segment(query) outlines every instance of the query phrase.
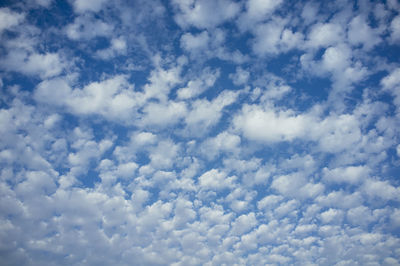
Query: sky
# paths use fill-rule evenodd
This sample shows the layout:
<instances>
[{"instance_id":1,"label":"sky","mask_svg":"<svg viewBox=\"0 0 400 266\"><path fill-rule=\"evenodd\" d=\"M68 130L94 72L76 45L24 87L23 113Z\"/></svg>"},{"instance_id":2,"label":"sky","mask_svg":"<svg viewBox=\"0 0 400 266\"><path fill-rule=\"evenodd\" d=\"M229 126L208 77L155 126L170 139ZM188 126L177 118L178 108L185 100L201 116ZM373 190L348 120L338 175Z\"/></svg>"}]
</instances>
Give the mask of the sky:
<instances>
[{"instance_id":1,"label":"sky","mask_svg":"<svg viewBox=\"0 0 400 266\"><path fill-rule=\"evenodd\" d=\"M23 0L19 1L3 0L0 4L0 265L331 265L400 265L400 2L395 0L380 1L186 0Z\"/></svg>"}]
</instances>

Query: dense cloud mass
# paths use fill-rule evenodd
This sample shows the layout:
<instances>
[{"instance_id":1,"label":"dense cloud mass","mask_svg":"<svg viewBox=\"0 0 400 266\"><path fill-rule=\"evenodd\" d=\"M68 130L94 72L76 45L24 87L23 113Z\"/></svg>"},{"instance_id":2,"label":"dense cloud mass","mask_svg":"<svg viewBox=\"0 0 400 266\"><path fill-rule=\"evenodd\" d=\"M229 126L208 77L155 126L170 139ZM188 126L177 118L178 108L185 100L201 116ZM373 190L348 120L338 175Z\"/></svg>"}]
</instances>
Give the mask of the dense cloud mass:
<instances>
[{"instance_id":1,"label":"dense cloud mass","mask_svg":"<svg viewBox=\"0 0 400 266\"><path fill-rule=\"evenodd\" d=\"M397 0L372 1L174 0L67 0L2 1L0 10L0 265L400 265L400 4Z\"/></svg>"}]
</instances>

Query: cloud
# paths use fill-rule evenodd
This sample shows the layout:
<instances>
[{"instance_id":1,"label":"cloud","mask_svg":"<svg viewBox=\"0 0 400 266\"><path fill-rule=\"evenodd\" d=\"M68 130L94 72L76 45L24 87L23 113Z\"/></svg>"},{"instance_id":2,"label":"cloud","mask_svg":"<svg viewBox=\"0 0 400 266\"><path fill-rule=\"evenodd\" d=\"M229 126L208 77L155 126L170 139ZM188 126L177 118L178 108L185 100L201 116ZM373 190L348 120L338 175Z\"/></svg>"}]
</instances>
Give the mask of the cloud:
<instances>
[{"instance_id":1,"label":"cloud","mask_svg":"<svg viewBox=\"0 0 400 266\"><path fill-rule=\"evenodd\" d=\"M185 33L181 38L181 46L186 50L195 52L196 51L202 50L206 50L208 47L210 39L209 35L207 31L204 31L196 35L192 35L191 33Z\"/></svg>"},{"instance_id":2,"label":"cloud","mask_svg":"<svg viewBox=\"0 0 400 266\"><path fill-rule=\"evenodd\" d=\"M66 68L67 64L61 56L57 53L47 53L43 54L37 53L28 53L24 51L20 50L14 50L9 53L4 59L3 57L3 62L0 64L1 68L5 69L9 71L14 71L28 75L33 76L38 75L41 79L50 78L59 75Z\"/></svg>"},{"instance_id":3,"label":"cloud","mask_svg":"<svg viewBox=\"0 0 400 266\"><path fill-rule=\"evenodd\" d=\"M247 56L237 49L228 49L224 44L227 38L227 32L219 28L215 28L217 29L205 30L197 34L193 34L189 32L182 35L180 40L180 44L181 48L190 54L190 57L197 60L203 60L208 58L212 58L216 57L222 60L230 61L241 64L248 60Z\"/></svg>"},{"instance_id":4,"label":"cloud","mask_svg":"<svg viewBox=\"0 0 400 266\"><path fill-rule=\"evenodd\" d=\"M300 61L305 70L309 71L313 74L322 77L329 76L332 82L332 87L333 89L330 93L330 97L334 102L339 94L352 92L353 84L364 80L368 76L369 72L368 68L363 65L362 61L352 57L353 55L349 46L344 44L338 44L340 45L328 47L323 53L321 60L313 60L311 54L305 54L301 56Z\"/></svg>"},{"instance_id":5,"label":"cloud","mask_svg":"<svg viewBox=\"0 0 400 266\"><path fill-rule=\"evenodd\" d=\"M5 30L7 30L19 24L24 20L25 16L23 13L18 13L13 11L8 8L0 8L0 34Z\"/></svg>"},{"instance_id":6,"label":"cloud","mask_svg":"<svg viewBox=\"0 0 400 266\"><path fill-rule=\"evenodd\" d=\"M177 123L184 118L187 113L187 108L184 102L169 102L168 105L159 104L155 103L150 103L146 105L143 109L144 116L141 121L142 124L146 126L172 126Z\"/></svg>"},{"instance_id":7,"label":"cloud","mask_svg":"<svg viewBox=\"0 0 400 266\"><path fill-rule=\"evenodd\" d=\"M208 89L213 86L220 75L220 71L218 69L213 71L209 68L205 68L202 73L199 77L189 81L185 87L178 89L177 93L177 97L180 99L188 99L193 98L201 94Z\"/></svg>"},{"instance_id":8,"label":"cloud","mask_svg":"<svg viewBox=\"0 0 400 266\"><path fill-rule=\"evenodd\" d=\"M371 180L368 180L364 183L363 188L364 194L365 192L368 197L375 198L380 198L384 200L393 200L398 201L399 199L399 188L395 187L394 187L387 181L382 181L370 179Z\"/></svg>"},{"instance_id":9,"label":"cloud","mask_svg":"<svg viewBox=\"0 0 400 266\"><path fill-rule=\"evenodd\" d=\"M277 191L281 194L288 197L301 198L311 198L316 196L323 192L324 186L320 184L315 184L307 182L306 178L300 173L294 173L292 174L279 176L274 179L271 185L271 187Z\"/></svg>"},{"instance_id":10,"label":"cloud","mask_svg":"<svg viewBox=\"0 0 400 266\"><path fill-rule=\"evenodd\" d=\"M106 1L104 0L88 0L90 1L84 0L73 0L73 4L74 10L78 13L83 13L88 11L97 12L101 10L103 6Z\"/></svg>"},{"instance_id":11,"label":"cloud","mask_svg":"<svg viewBox=\"0 0 400 266\"><path fill-rule=\"evenodd\" d=\"M349 26L348 36L349 42L353 45L357 45L362 44L365 49L369 50L371 49L381 41L380 37L377 31L372 29L367 23L363 17L359 16L353 18Z\"/></svg>"},{"instance_id":12,"label":"cloud","mask_svg":"<svg viewBox=\"0 0 400 266\"><path fill-rule=\"evenodd\" d=\"M243 132L244 136L250 139L267 142L286 141L290 141L296 138L305 136L309 118L302 115L294 115L292 112L288 111L275 112L275 110L264 110L255 105L247 105L243 107L241 114L235 117L233 123L235 128Z\"/></svg>"},{"instance_id":13,"label":"cloud","mask_svg":"<svg viewBox=\"0 0 400 266\"><path fill-rule=\"evenodd\" d=\"M97 56L105 60L108 60L116 56L121 55L125 55L127 52L127 46L126 42L124 38L120 37L121 38L112 39L109 47L101 50L99 50L96 52Z\"/></svg>"},{"instance_id":14,"label":"cloud","mask_svg":"<svg viewBox=\"0 0 400 266\"><path fill-rule=\"evenodd\" d=\"M362 181L363 179L367 179L369 175L370 170L366 167L364 166L350 166L346 167L343 167L331 169L324 168L323 171L324 175L324 179L328 182L339 183L343 183L356 184Z\"/></svg>"},{"instance_id":15,"label":"cloud","mask_svg":"<svg viewBox=\"0 0 400 266\"><path fill-rule=\"evenodd\" d=\"M200 149L201 149L205 156L209 158L213 158L218 155L222 152L230 152L235 153L239 151L239 147L241 140L239 136L231 134L227 132L223 132L219 134L216 137L205 140Z\"/></svg>"},{"instance_id":16,"label":"cloud","mask_svg":"<svg viewBox=\"0 0 400 266\"><path fill-rule=\"evenodd\" d=\"M257 23L264 20L267 20L282 3L282 0L276 1L269 1L251 0L246 2L246 11L242 13L240 17L238 18L237 23L238 27L242 30L246 30L250 29Z\"/></svg>"},{"instance_id":17,"label":"cloud","mask_svg":"<svg viewBox=\"0 0 400 266\"><path fill-rule=\"evenodd\" d=\"M235 102L238 95L237 93L230 91L223 91L215 98L211 101L204 99L200 99L193 102L191 109L185 118L185 122L186 126L184 130L184 134L189 134L193 136L200 136L208 131L212 127L219 122L222 115L222 111L225 107L230 105Z\"/></svg>"},{"instance_id":18,"label":"cloud","mask_svg":"<svg viewBox=\"0 0 400 266\"><path fill-rule=\"evenodd\" d=\"M392 21L390 25L390 40L394 43L398 43L400 39L400 16L396 16Z\"/></svg>"},{"instance_id":19,"label":"cloud","mask_svg":"<svg viewBox=\"0 0 400 266\"><path fill-rule=\"evenodd\" d=\"M266 55L275 55L280 53L289 51L293 49L297 49L301 47L303 43L304 38L302 33L298 32L294 32L289 28L285 28L285 21L281 20L278 20L262 24L256 26L254 32L255 37L252 48L255 54L263 56Z\"/></svg>"},{"instance_id":20,"label":"cloud","mask_svg":"<svg viewBox=\"0 0 400 266\"><path fill-rule=\"evenodd\" d=\"M171 168L174 164L179 151L179 145L178 145L174 143L170 140L166 140L164 141L160 141L151 151L149 157L151 161L151 165L157 169L166 169Z\"/></svg>"},{"instance_id":21,"label":"cloud","mask_svg":"<svg viewBox=\"0 0 400 266\"><path fill-rule=\"evenodd\" d=\"M358 0L356 4L344 1L322 4L310 1L293 5L279 1L188 0L115 2L70 0L66 2L26 0L4 4L0 11L0 197L0 265L143 265L395 265L400 261L398 228L400 224L398 171L399 165L399 73L396 30L399 4L395 1L379 3Z\"/></svg>"},{"instance_id":22,"label":"cloud","mask_svg":"<svg viewBox=\"0 0 400 266\"><path fill-rule=\"evenodd\" d=\"M89 40L99 36L103 37L110 36L113 30L113 26L99 19L97 19L89 15L83 15L75 18L74 23L68 24L65 28L65 32L68 38L72 40Z\"/></svg>"},{"instance_id":23,"label":"cloud","mask_svg":"<svg viewBox=\"0 0 400 266\"><path fill-rule=\"evenodd\" d=\"M233 83L234 84L238 86L238 85L242 85L246 84L250 76L250 74L249 72L245 70L240 67L238 67L237 69L236 67L236 72L228 76L232 79Z\"/></svg>"},{"instance_id":24,"label":"cloud","mask_svg":"<svg viewBox=\"0 0 400 266\"><path fill-rule=\"evenodd\" d=\"M212 189L221 190L221 189L233 187L236 177L234 176L228 177L225 172L221 172L216 169L211 169L213 170L208 171L200 176L199 179L199 184L201 188L208 189Z\"/></svg>"},{"instance_id":25,"label":"cloud","mask_svg":"<svg viewBox=\"0 0 400 266\"><path fill-rule=\"evenodd\" d=\"M201 29L208 28L212 28L217 26L231 19L236 16L240 9L240 5L234 1L226 0L219 0L215 1L207 0L196 0L192 1L174 0L172 3L178 11L174 17L178 25L183 28L187 28L193 26Z\"/></svg>"},{"instance_id":26,"label":"cloud","mask_svg":"<svg viewBox=\"0 0 400 266\"><path fill-rule=\"evenodd\" d=\"M309 34L308 37L307 45L313 48L326 47L332 46L339 43L343 42L344 34L342 27L340 25L332 23L318 23L313 25Z\"/></svg>"},{"instance_id":27,"label":"cloud","mask_svg":"<svg viewBox=\"0 0 400 266\"><path fill-rule=\"evenodd\" d=\"M381 85L385 91L389 91L394 97L393 101L397 109L397 112L400 113L400 96L399 89L398 85L400 80L400 68L396 68L388 75L386 76L380 81Z\"/></svg>"}]
</instances>

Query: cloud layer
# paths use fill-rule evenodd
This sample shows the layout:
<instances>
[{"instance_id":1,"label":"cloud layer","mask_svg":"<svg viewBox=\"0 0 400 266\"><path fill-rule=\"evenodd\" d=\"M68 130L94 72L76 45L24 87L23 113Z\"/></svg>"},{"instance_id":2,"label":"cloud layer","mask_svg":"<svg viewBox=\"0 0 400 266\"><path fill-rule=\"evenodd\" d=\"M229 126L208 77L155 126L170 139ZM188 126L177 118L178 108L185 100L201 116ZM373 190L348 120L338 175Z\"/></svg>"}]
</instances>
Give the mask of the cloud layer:
<instances>
[{"instance_id":1,"label":"cloud layer","mask_svg":"<svg viewBox=\"0 0 400 266\"><path fill-rule=\"evenodd\" d=\"M400 5L395 1L337 1L321 4L317 2L205 0L133 1L74 0L63 2L48 0L25 0L0 6L0 265L400 265L400 143L400 52Z\"/></svg>"}]
</instances>

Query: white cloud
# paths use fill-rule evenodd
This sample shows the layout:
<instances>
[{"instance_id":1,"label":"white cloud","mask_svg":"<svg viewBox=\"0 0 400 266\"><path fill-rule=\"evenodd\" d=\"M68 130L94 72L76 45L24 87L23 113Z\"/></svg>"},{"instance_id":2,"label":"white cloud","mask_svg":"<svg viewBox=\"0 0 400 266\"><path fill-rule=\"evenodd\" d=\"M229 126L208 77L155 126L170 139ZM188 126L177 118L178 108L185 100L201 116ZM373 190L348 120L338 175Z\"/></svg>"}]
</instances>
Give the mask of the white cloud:
<instances>
[{"instance_id":1,"label":"white cloud","mask_svg":"<svg viewBox=\"0 0 400 266\"><path fill-rule=\"evenodd\" d=\"M350 166L346 167L341 167L332 169L324 168L323 171L324 178L327 182L338 183L343 183L356 184L361 182L369 177L369 174L370 170L368 167L364 166Z\"/></svg>"},{"instance_id":2,"label":"white cloud","mask_svg":"<svg viewBox=\"0 0 400 266\"><path fill-rule=\"evenodd\" d=\"M200 208L199 211L201 218L201 220L205 222L210 225L225 224L229 224L232 219L233 214L231 213L225 213L223 208L221 207L223 206L216 205L212 208L208 207L205 206Z\"/></svg>"},{"instance_id":3,"label":"white cloud","mask_svg":"<svg viewBox=\"0 0 400 266\"><path fill-rule=\"evenodd\" d=\"M145 106L144 105L143 112L144 114L141 123L146 126L172 126L177 123L187 114L187 108L185 102L175 102L171 101L166 104L167 105L156 103L151 102Z\"/></svg>"},{"instance_id":4,"label":"white cloud","mask_svg":"<svg viewBox=\"0 0 400 266\"><path fill-rule=\"evenodd\" d=\"M289 93L292 89L283 79L276 76L272 74L268 74L266 77L266 81L261 83L265 87L265 89L260 97L260 100L264 102L267 101L275 100L279 100Z\"/></svg>"},{"instance_id":5,"label":"white cloud","mask_svg":"<svg viewBox=\"0 0 400 266\"><path fill-rule=\"evenodd\" d=\"M369 26L365 20L366 19L361 16L356 16L358 17L353 18L349 25L348 36L349 42L353 45L358 45L362 44L365 49L369 50L371 49L381 41L379 34Z\"/></svg>"},{"instance_id":6,"label":"white cloud","mask_svg":"<svg viewBox=\"0 0 400 266\"><path fill-rule=\"evenodd\" d=\"M340 223L343 218L343 214L341 210L334 209L330 208L330 209L322 213L321 212L320 218L323 224L324 223L331 223L335 224L336 223Z\"/></svg>"},{"instance_id":7,"label":"white cloud","mask_svg":"<svg viewBox=\"0 0 400 266\"><path fill-rule=\"evenodd\" d=\"M364 193L369 197L373 199L375 198L379 198L385 200L393 200L397 201L400 200L400 188L392 186L388 181L382 181L370 179L364 183L363 188Z\"/></svg>"},{"instance_id":8,"label":"white cloud","mask_svg":"<svg viewBox=\"0 0 400 266\"><path fill-rule=\"evenodd\" d=\"M246 105L242 108L241 114L235 117L233 123L236 129L242 131L245 137L253 140L267 142L286 141L290 141L296 138L304 136L308 127L309 119L308 117L301 115L296 115L289 111L285 111L275 112L275 110L264 110L255 105Z\"/></svg>"},{"instance_id":9,"label":"white cloud","mask_svg":"<svg viewBox=\"0 0 400 266\"><path fill-rule=\"evenodd\" d=\"M322 58L322 65L326 70L331 71L338 71L342 69L344 69L348 66L350 57L350 51L347 47L343 46L341 47L330 47L327 49L325 51Z\"/></svg>"},{"instance_id":10,"label":"white cloud","mask_svg":"<svg viewBox=\"0 0 400 266\"><path fill-rule=\"evenodd\" d=\"M118 38L116 38L112 39L109 47L101 50L98 50L96 53L97 56L105 60L108 60L116 56L123 55L127 54L127 45L126 40L122 37Z\"/></svg>"},{"instance_id":11,"label":"white cloud","mask_svg":"<svg viewBox=\"0 0 400 266\"><path fill-rule=\"evenodd\" d=\"M359 206L363 202L363 198L360 192L355 192L351 194L341 191L333 191L326 195L320 195L316 200L321 206L328 207L342 208L345 209L351 208Z\"/></svg>"},{"instance_id":12,"label":"white cloud","mask_svg":"<svg viewBox=\"0 0 400 266\"><path fill-rule=\"evenodd\" d=\"M100 159L103 154L109 149L113 146L113 141L109 139L104 139L98 142L93 139L90 132L86 132L79 127L74 129L72 137L76 139L74 141L71 145L71 149L69 153L67 158L70 169L70 174L77 176L82 174L86 174L89 169L90 163L94 160Z\"/></svg>"},{"instance_id":13,"label":"white cloud","mask_svg":"<svg viewBox=\"0 0 400 266\"><path fill-rule=\"evenodd\" d=\"M161 141L153 148L151 150L149 157L151 161L151 165L157 169L167 169L172 167L175 163L175 158L178 156L180 148L179 145L175 144L173 141L169 140L163 140L165 141Z\"/></svg>"},{"instance_id":14,"label":"white cloud","mask_svg":"<svg viewBox=\"0 0 400 266\"><path fill-rule=\"evenodd\" d=\"M372 222L376 222L376 220L380 218L379 211L379 210L372 211L372 210L365 206L359 206L348 210L347 215L347 219L354 225L358 226L360 225L365 227L372 223Z\"/></svg>"},{"instance_id":15,"label":"white cloud","mask_svg":"<svg viewBox=\"0 0 400 266\"><path fill-rule=\"evenodd\" d=\"M235 183L236 177L234 176L228 177L226 173L219 171L216 169L212 169L203 174L199 177L199 184L201 188L208 189L213 189L220 190L226 188L230 188L234 186L234 181Z\"/></svg>"},{"instance_id":16,"label":"white cloud","mask_svg":"<svg viewBox=\"0 0 400 266\"><path fill-rule=\"evenodd\" d=\"M205 91L214 85L215 81L217 80L220 75L220 71L218 69L214 71L208 68L205 68L200 76L197 78L190 80L185 87L178 89L177 93L177 97L180 99L190 99L202 94Z\"/></svg>"},{"instance_id":17,"label":"white cloud","mask_svg":"<svg viewBox=\"0 0 400 266\"><path fill-rule=\"evenodd\" d=\"M106 36L110 36L113 32L113 25L107 24L107 23L88 15L83 15L77 17L72 24L67 25L65 28L66 35L73 40L87 40L92 39L99 36L105 37Z\"/></svg>"},{"instance_id":18,"label":"white cloud","mask_svg":"<svg viewBox=\"0 0 400 266\"><path fill-rule=\"evenodd\" d=\"M141 132L132 136L134 143L140 145L148 145L153 144L156 142L157 138L158 137L154 134L150 132Z\"/></svg>"},{"instance_id":19,"label":"white cloud","mask_svg":"<svg viewBox=\"0 0 400 266\"><path fill-rule=\"evenodd\" d=\"M228 32L219 28L209 30L205 30L197 34L186 33L181 36L180 43L181 48L190 54L190 57L197 60L204 61L204 60L216 57L222 60L231 61L238 64L241 64L248 60L249 58L237 49L229 49L225 43L226 41Z\"/></svg>"},{"instance_id":20,"label":"white cloud","mask_svg":"<svg viewBox=\"0 0 400 266\"><path fill-rule=\"evenodd\" d=\"M281 0L275 1L269 0L265 1L259 0L251 0L246 3L248 16L256 20L260 20L264 18L267 14L269 14L275 10L282 2Z\"/></svg>"},{"instance_id":21,"label":"white cloud","mask_svg":"<svg viewBox=\"0 0 400 266\"><path fill-rule=\"evenodd\" d=\"M41 171L30 171L26 173L26 180L18 184L14 191L22 197L20 198L33 198L39 195L49 195L54 193L56 189L56 185L54 181L54 177L53 177L46 173Z\"/></svg>"},{"instance_id":22,"label":"white cloud","mask_svg":"<svg viewBox=\"0 0 400 266\"><path fill-rule=\"evenodd\" d=\"M9 53L3 60L0 64L1 68L5 69L9 71L14 71L22 73L28 75L33 76L38 75L41 79L49 78L60 75L67 65L64 58L63 58L57 53L47 53L43 54L37 53L28 53L24 51L20 50L14 50Z\"/></svg>"},{"instance_id":23,"label":"white cloud","mask_svg":"<svg viewBox=\"0 0 400 266\"><path fill-rule=\"evenodd\" d=\"M306 25L310 24L311 23L318 19L318 3L307 2L304 6L302 10L301 16L304 20Z\"/></svg>"},{"instance_id":24,"label":"white cloud","mask_svg":"<svg viewBox=\"0 0 400 266\"><path fill-rule=\"evenodd\" d=\"M159 65L153 70L152 70L148 78L148 83L145 84L143 88L144 94L144 99L158 99L163 102L167 101L171 89L175 86L182 82L180 74L181 74L182 67L185 63L184 58L179 58L176 65L169 67L171 68L165 69ZM154 60L157 61L161 59L157 56Z\"/></svg>"},{"instance_id":25,"label":"white cloud","mask_svg":"<svg viewBox=\"0 0 400 266\"><path fill-rule=\"evenodd\" d=\"M184 49L193 53L195 53L199 51L205 50L208 48L210 39L209 35L207 31L204 31L196 35L190 34L192 33L186 33L182 36L180 41L181 43L181 47Z\"/></svg>"},{"instance_id":26,"label":"white cloud","mask_svg":"<svg viewBox=\"0 0 400 266\"><path fill-rule=\"evenodd\" d=\"M283 202L277 207L273 210L275 216L279 218L284 217L290 217L297 214L296 208L297 210L299 203L298 201L293 199L286 202Z\"/></svg>"},{"instance_id":27,"label":"white cloud","mask_svg":"<svg viewBox=\"0 0 400 266\"><path fill-rule=\"evenodd\" d=\"M0 34L5 30L11 29L12 27L17 25L21 23L24 20L25 16L23 13L18 13L13 11L8 8L3 8L5 7L1 8L0 9Z\"/></svg>"},{"instance_id":28,"label":"white cloud","mask_svg":"<svg viewBox=\"0 0 400 266\"><path fill-rule=\"evenodd\" d=\"M400 16L396 16L392 21L390 25L390 40L394 43L398 43L400 40Z\"/></svg>"},{"instance_id":29,"label":"white cloud","mask_svg":"<svg viewBox=\"0 0 400 266\"><path fill-rule=\"evenodd\" d=\"M214 138L210 138L206 140L202 143L200 148L203 154L207 157L211 159L218 155L222 152L228 152L235 153L239 151L239 148L241 140L239 136L226 132L222 132L215 137Z\"/></svg>"},{"instance_id":30,"label":"white cloud","mask_svg":"<svg viewBox=\"0 0 400 266\"><path fill-rule=\"evenodd\" d=\"M381 81L381 85L385 88L383 89L392 89L397 87L400 82L400 68L395 68L388 76L384 77Z\"/></svg>"},{"instance_id":31,"label":"white cloud","mask_svg":"<svg viewBox=\"0 0 400 266\"><path fill-rule=\"evenodd\" d=\"M395 69L391 71L388 75L381 80L381 84L384 90L390 92L394 97L393 102L396 107L396 110L399 115L400 113L400 88L399 84L400 80L400 68L395 68Z\"/></svg>"},{"instance_id":32,"label":"white cloud","mask_svg":"<svg viewBox=\"0 0 400 266\"><path fill-rule=\"evenodd\" d=\"M301 56L300 61L304 69L314 75L322 77L328 76L332 82L332 86L333 90L330 91L329 97L331 101L336 102L337 109L343 109L343 105L339 104L338 94L349 93L353 90L353 84L364 80L371 73L363 63L363 62L354 57L351 48L346 44L342 43L335 46L331 46L326 49L323 54L321 60L313 59L314 55L307 53Z\"/></svg>"},{"instance_id":33,"label":"white cloud","mask_svg":"<svg viewBox=\"0 0 400 266\"><path fill-rule=\"evenodd\" d=\"M267 20L280 5L284 2L280 0L276 1L266 0L267 1L257 0L251 0L246 2L246 12L242 13L242 14L238 19L237 24L240 30L246 30L250 29L257 23L264 20Z\"/></svg>"},{"instance_id":34,"label":"white cloud","mask_svg":"<svg viewBox=\"0 0 400 266\"><path fill-rule=\"evenodd\" d=\"M279 176L275 177L271 185L271 187L283 195L288 197L303 198L312 198L319 195L324 189L324 185L317 183L318 184L308 182L306 178L300 173L294 173L292 174Z\"/></svg>"},{"instance_id":35,"label":"white cloud","mask_svg":"<svg viewBox=\"0 0 400 266\"><path fill-rule=\"evenodd\" d=\"M304 38L302 33L298 32L294 32L289 28L285 28L285 21L281 20L274 21L259 25L255 27L254 31L255 38L252 47L253 51L258 55L264 56L265 55L276 55L283 52L283 53L293 49L298 49L302 47Z\"/></svg>"},{"instance_id":36,"label":"white cloud","mask_svg":"<svg viewBox=\"0 0 400 266\"><path fill-rule=\"evenodd\" d=\"M400 85L399 87L400 79L400 68L397 68L393 70L387 76L382 79L380 83L385 91L389 91L394 97L393 101L397 109L397 113L400 113Z\"/></svg>"},{"instance_id":37,"label":"white cloud","mask_svg":"<svg viewBox=\"0 0 400 266\"><path fill-rule=\"evenodd\" d=\"M43 7L49 8L53 1L54 0L34 0L35 3Z\"/></svg>"},{"instance_id":38,"label":"white cloud","mask_svg":"<svg viewBox=\"0 0 400 266\"><path fill-rule=\"evenodd\" d=\"M88 11L97 12L101 10L105 2L106 4L106 0L73 0L73 4L74 10L78 13L83 13Z\"/></svg>"},{"instance_id":39,"label":"white cloud","mask_svg":"<svg viewBox=\"0 0 400 266\"><path fill-rule=\"evenodd\" d=\"M327 47L335 45L340 43L344 41L344 33L342 28L340 25L332 23L318 23L312 26L311 31L308 36L307 45L312 48Z\"/></svg>"},{"instance_id":40,"label":"white cloud","mask_svg":"<svg viewBox=\"0 0 400 266\"><path fill-rule=\"evenodd\" d=\"M191 26L199 28L212 28L221 24L231 19L236 16L239 11L240 5L234 1L226 0L188 0L190 1L182 0L172 0L178 12L174 16L176 23L183 28L187 28Z\"/></svg>"},{"instance_id":41,"label":"white cloud","mask_svg":"<svg viewBox=\"0 0 400 266\"><path fill-rule=\"evenodd\" d=\"M238 86L239 85L245 85L247 82L250 76L250 74L249 72L245 70L240 67L237 67L235 73L229 75L230 78L232 79L233 83L234 84Z\"/></svg>"},{"instance_id":42,"label":"white cloud","mask_svg":"<svg viewBox=\"0 0 400 266\"><path fill-rule=\"evenodd\" d=\"M66 81L62 78L58 78L41 82L38 86L35 92L35 99L39 102L62 107L66 107L73 113L80 115L89 115L98 114L103 116L108 119L115 119L124 121L133 115L132 110L137 104L137 100L131 86L127 81L125 76L116 76L99 82L93 82L80 89L72 89Z\"/></svg>"},{"instance_id":43,"label":"white cloud","mask_svg":"<svg viewBox=\"0 0 400 266\"><path fill-rule=\"evenodd\" d=\"M209 130L213 126L218 123L222 115L222 110L227 106L231 105L236 99L238 95L236 92L228 91L223 91L215 98L211 101L204 99L194 101L190 111L185 118L186 127L184 133L188 135L196 136L200 136Z\"/></svg>"},{"instance_id":44,"label":"white cloud","mask_svg":"<svg viewBox=\"0 0 400 266\"><path fill-rule=\"evenodd\" d=\"M284 199L282 196L276 195L269 195L261 199L257 204L257 208L260 209L272 209L276 207L276 205Z\"/></svg>"},{"instance_id":45,"label":"white cloud","mask_svg":"<svg viewBox=\"0 0 400 266\"><path fill-rule=\"evenodd\" d=\"M252 212L250 213L241 215L232 223L232 227L231 232L233 235L242 235L247 232L249 231L257 225L258 223L254 213Z\"/></svg>"},{"instance_id":46,"label":"white cloud","mask_svg":"<svg viewBox=\"0 0 400 266\"><path fill-rule=\"evenodd\" d=\"M53 0L27 0L22 3L9 3L5 11L16 14L17 20L7 17L10 26L2 29L0 91L0 265L13 265L144 265L389 265L398 263L400 242L397 232L400 224L398 203L400 192L396 176L399 160L399 68L390 53L396 49L395 30L398 2L389 0L384 3L357 1L357 6L343 1L322 5L313 2L291 5L280 1L176 0L171 2L138 0L131 3L70 0L71 8L61 9Z\"/></svg>"},{"instance_id":47,"label":"white cloud","mask_svg":"<svg viewBox=\"0 0 400 266\"><path fill-rule=\"evenodd\" d=\"M326 118L317 125L314 131L310 131L313 137L319 139L319 145L321 150L327 152L331 153L340 152L347 149L351 149L352 145L358 143L361 139L361 132L359 123L356 117L351 115L342 115L338 116L332 115Z\"/></svg>"}]
</instances>

